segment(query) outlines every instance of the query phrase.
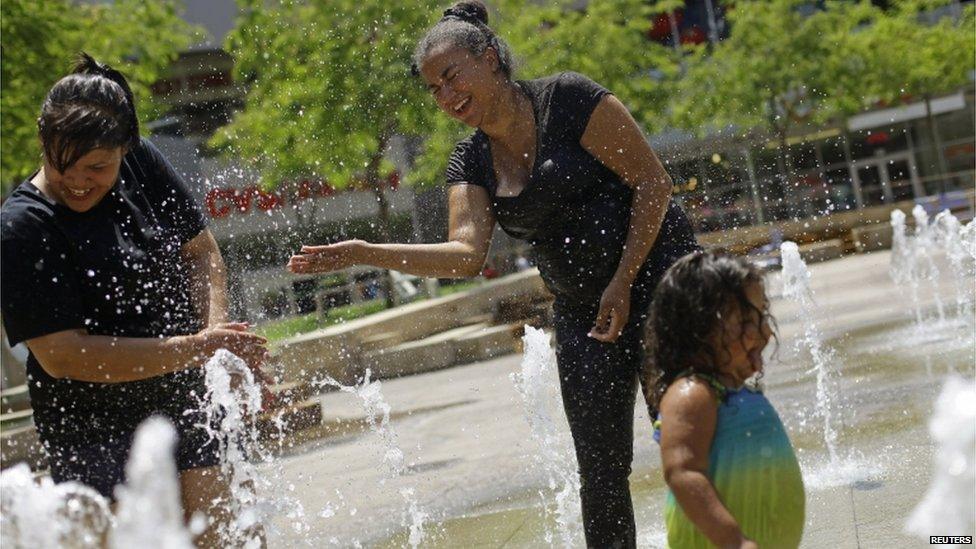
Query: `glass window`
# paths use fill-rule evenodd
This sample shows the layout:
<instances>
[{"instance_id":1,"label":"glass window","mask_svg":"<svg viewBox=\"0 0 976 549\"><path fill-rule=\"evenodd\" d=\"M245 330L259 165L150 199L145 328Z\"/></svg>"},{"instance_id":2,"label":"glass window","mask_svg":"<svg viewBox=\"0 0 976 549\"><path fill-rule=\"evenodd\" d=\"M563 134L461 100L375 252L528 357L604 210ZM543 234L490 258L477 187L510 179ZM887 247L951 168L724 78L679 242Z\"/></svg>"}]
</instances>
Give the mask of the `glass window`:
<instances>
[{"instance_id":1,"label":"glass window","mask_svg":"<svg viewBox=\"0 0 976 549\"><path fill-rule=\"evenodd\" d=\"M852 133L851 151L854 159L868 158L878 156L883 156L888 153L903 151L907 149L907 136L904 126L884 128L876 128Z\"/></svg>"},{"instance_id":2,"label":"glass window","mask_svg":"<svg viewBox=\"0 0 976 549\"><path fill-rule=\"evenodd\" d=\"M823 156L823 161L825 166L830 166L836 164L846 163L846 158L844 148L845 137L841 136L829 138L821 142L821 152Z\"/></svg>"},{"instance_id":3,"label":"glass window","mask_svg":"<svg viewBox=\"0 0 976 549\"><path fill-rule=\"evenodd\" d=\"M976 144L972 141L963 143L959 143L945 147L944 151L947 167L949 172L970 171L976 169Z\"/></svg>"},{"instance_id":4,"label":"glass window","mask_svg":"<svg viewBox=\"0 0 976 549\"><path fill-rule=\"evenodd\" d=\"M757 177L763 178L779 176L780 171L778 161L778 149L762 148L752 150Z\"/></svg>"},{"instance_id":5,"label":"glass window","mask_svg":"<svg viewBox=\"0 0 976 549\"><path fill-rule=\"evenodd\" d=\"M791 146L789 149L794 169L798 171L807 171L818 167L814 143L801 143Z\"/></svg>"},{"instance_id":6,"label":"glass window","mask_svg":"<svg viewBox=\"0 0 976 549\"><path fill-rule=\"evenodd\" d=\"M846 165L838 168L830 169L825 172L824 177L828 191L828 211L841 211L855 208L856 204L850 172Z\"/></svg>"},{"instance_id":7,"label":"glass window","mask_svg":"<svg viewBox=\"0 0 976 549\"><path fill-rule=\"evenodd\" d=\"M970 106L963 109L940 115L936 117L936 123L940 137L943 142L970 139L976 134L976 122L974 122L974 111Z\"/></svg>"}]
</instances>

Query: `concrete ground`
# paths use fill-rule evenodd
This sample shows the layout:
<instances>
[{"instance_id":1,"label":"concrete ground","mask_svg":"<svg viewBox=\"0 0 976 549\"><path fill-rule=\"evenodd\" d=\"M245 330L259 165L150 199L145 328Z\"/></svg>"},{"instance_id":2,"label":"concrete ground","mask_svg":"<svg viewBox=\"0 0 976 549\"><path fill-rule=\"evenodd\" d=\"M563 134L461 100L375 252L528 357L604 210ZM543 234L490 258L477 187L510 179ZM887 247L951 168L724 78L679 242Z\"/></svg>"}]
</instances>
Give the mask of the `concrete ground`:
<instances>
[{"instance_id":1,"label":"concrete ground","mask_svg":"<svg viewBox=\"0 0 976 549\"><path fill-rule=\"evenodd\" d=\"M365 428L362 403L354 394L337 392L320 397L326 421L319 438L288 442L280 459L262 469L284 495L303 504L305 519L280 519L270 537L272 547L321 546L408 546L411 502L417 512L426 514L424 547L547 547L546 534L555 531L552 513L545 513L542 497L550 499L545 470L533 458L539 453L510 374L519 371L521 356L515 355L476 364L382 382L382 394L391 408L388 440ZM911 323L914 314L908 290L894 286L888 274L889 252L877 252L811 266L817 313L813 316L828 346L836 350L834 386L837 394L833 424L838 432L838 463L852 470L845 482L829 486L842 467L828 465L809 358L795 347L804 321L798 306L779 298L778 274L767 281L779 327L780 351L767 365L766 390L791 434L804 470L809 505L803 547L923 547L929 543L902 533L905 520L924 493L931 475L933 450L925 423L947 372L954 370L973 377L974 341L972 319L938 326L920 334ZM637 406L632 487L641 547L656 547L663 541L661 511L664 495L658 453L643 406ZM392 475L383 458L392 438L405 457L403 473ZM938 289L947 310L955 309L956 285L945 275ZM933 315L936 293L923 287L920 298L926 315ZM974 532L932 532L939 535L969 535ZM972 299L972 283L963 286ZM300 533L290 523L304 524Z\"/></svg>"}]
</instances>

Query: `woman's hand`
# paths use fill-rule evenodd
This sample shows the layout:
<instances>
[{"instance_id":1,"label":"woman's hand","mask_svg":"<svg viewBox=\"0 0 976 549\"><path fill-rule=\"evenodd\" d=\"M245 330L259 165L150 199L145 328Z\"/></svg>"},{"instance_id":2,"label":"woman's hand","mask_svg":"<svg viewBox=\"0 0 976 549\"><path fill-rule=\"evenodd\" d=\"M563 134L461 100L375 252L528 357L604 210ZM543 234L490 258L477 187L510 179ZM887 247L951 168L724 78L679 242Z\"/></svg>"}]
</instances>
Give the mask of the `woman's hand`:
<instances>
[{"instance_id":1,"label":"woman's hand","mask_svg":"<svg viewBox=\"0 0 976 549\"><path fill-rule=\"evenodd\" d=\"M267 340L263 337L248 331L250 327L247 323L233 322L210 326L191 336L195 342L198 350L205 358L209 358L219 349L224 348L243 360L249 367L258 379L266 384L267 380L260 368L268 358Z\"/></svg>"},{"instance_id":2,"label":"woman's hand","mask_svg":"<svg viewBox=\"0 0 976 549\"><path fill-rule=\"evenodd\" d=\"M602 295L599 311L594 325L588 336L602 342L615 342L622 332L629 318L631 290L631 283L623 281L615 277L610 283Z\"/></svg>"},{"instance_id":3,"label":"woman's hand","mask_svg":"<svg viewBox=\"0 0 976 549\"><path fill-rule=\"evenodd\" d=\"M233 322L218 324L207 328L191 337L196 338L204 355L208 357L215 353L217 349L224 348L243 360L251 371L256 381L260 384L262 397L262 410L268 410L277 406L277 400L267 387L273 383L260 368L268 360L269 354L266 346L267 340L263 337L248 331L250 327L249 323Z\"/></svg>"},{"instance_id":4,"label":"woman's hand","mask_svg":"<svg viewBox=\"0 0 976 549\"><path fill-rule=\"evenodd\" d=\"M300 253L292 256L287 266L288 270L294 273L306 274L311 273L322 273L345 269L350 266L361 263L362 252L366 243L360 240L348 240L328 245L314 246L302 246Z\"/></svg>"}]
</instances>

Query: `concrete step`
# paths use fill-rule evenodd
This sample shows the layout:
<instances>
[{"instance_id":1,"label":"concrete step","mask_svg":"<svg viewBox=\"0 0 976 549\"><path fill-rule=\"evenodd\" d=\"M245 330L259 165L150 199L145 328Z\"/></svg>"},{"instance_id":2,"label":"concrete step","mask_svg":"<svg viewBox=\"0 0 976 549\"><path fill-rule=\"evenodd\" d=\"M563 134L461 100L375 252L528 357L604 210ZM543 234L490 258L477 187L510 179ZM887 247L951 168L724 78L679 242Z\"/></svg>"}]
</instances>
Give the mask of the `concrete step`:
<instances>
[{"instance_id":1,"label":"concrete step","mask_svg":"<svg viewBox=\"0 0 976 549\"><path fill-rule=\"evenodd\" d=\"M12 428L3 428L0 432L0 468L4 469L20 462L26 462L34 471L47 468L47 455L40 442L35 428L33 424Z\"/></svg>"},{"instance_id":2,"label":"concrete step","mask_svg":"<svg viewBox=\"0 0 976 549\"><path fill-rule=\"evenodd\" d=\"M0 391L0 413L9 413L24 410L30 408L30 398L27 384L23 384Z\"/></svg>"},{"instance_id":3,"label":"concrete step","mask_svg":"<svg viewBox=\"0 0 976 549\"><path fill-rule=\"evenodd\" d=\"M893 230L890 222L884 222L871 225L856 227L851 230L851 238L858 253L864 253L891 248L893 239Z\"/></svg>"},{"instance_id":4,"label":"concrete step","mask_svg":"<svg viewBox=\"0 0 976 549\"><path fill-rule=\"evenodd\" d=\"M26 424L32 424L32 409L29 408L2 414L0 414L0 431L20 427Z\"/></svg>"},{"instance_id":5,"label":"concrete step","mask_svg":"<svg viewBox=\"0 0 976 549\"><path fill-rule=\"evenodd\" d=\"M363 375L367 367L371 372L372 378L376 379L397 377L441 369L452 366L456 363L457 351L456 338L482 328L487 327L487 323L451 329L422 339L363 354Z\"/></svg>"},{"instance_id":6,"label":"concrete step","mask_svg":"<svg viewBox=\"0 0 976 549\"><path fill-rule=\"evenodd\" d=\"M276 409L310 399L314 395L323 392L317 386L309 383L298 381L290 381L268 386L269 390L275 398L272 408Z\"/></svg>"},{"instance_id":7,"label":"concrete step","mask_svg":"<svg viewBox=\"0 0 976 549\"><path fill-rule=\"evenodd\" d=\"M815 242L798 246L800 255L807 264L816 263L840 258L844 253L845 248L844 243L841 239L829 239L823 241Z\"/></svg>"},{"instance_id":8,"label":"concrete step","mask_svg":"<svg viewBox=\"0 0 976 549\"><path fill-rule=\"evenodd\" d=\"M519 322L495 326L485 327L461 336L457 338L456 343L457 352L455 365L459 365L486 360L495 357L518 352L518 343L524 332L524 323Z\"/></svg>"},{"instance_id":9,"label":"concrete step","mask_svg":"<svg viewBox=\"0 0 976 549\"><path fill-rule=\"evenodd\" d=\"M321 425L323 418L322 408L318 399L309 399L271 411L261 413L257 420L257 428L262 440L274 440L302 430Z\"/></svg>"},{"instance_id":10,"label":"concrete step","mask_svg":"<svg viewBox=\"0 0 976 549\"><path fill-rule=\"evenodd\" d=\"M503 300L517 299L530 301L548 295L538 271L533 269L489 281L472 290L408 304L365 317L298 336L278 343L275 349L280 375L287 380L308 380L326 374L343 383L355 383L369 361L363 356L377 351L379 347L398 341L393 347L458 327L481 315L493 313L497 303ZM398 334L396 337L382 334Z\"/></svg>"},{"instance_id":11,"label":"concrete step","mask_svg":"<svg viewBox=\"0 0 976 549\"><path fill-rule=\"evenodd\" d=\"M518 342L523 332L524 321L494 326L484 323L452 329L423 339L368 353L364 357L364 366L370 369L372 378L389 378L426 372L488 359L518 351Z\"/></svg>"}]
</instances>

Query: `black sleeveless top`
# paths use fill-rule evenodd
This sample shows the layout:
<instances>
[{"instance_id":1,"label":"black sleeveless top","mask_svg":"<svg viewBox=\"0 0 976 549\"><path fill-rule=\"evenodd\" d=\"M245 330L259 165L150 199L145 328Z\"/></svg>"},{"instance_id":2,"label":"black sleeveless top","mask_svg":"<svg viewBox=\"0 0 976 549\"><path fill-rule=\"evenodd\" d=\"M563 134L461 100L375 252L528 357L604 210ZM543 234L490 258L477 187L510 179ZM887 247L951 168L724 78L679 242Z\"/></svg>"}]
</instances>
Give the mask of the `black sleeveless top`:
<instances>
[{"instance_id":1,"label":"black sleeveless top","mask_svg":"<svg viewBox=\"0 0 976 549\"><path fill-rule=\"evenodd\" d=\"M568 301L581 305L597 303L617 269L629 230L632 190L616 174L588 152L580 143L590 117L599 102L609 91L581 74L566 72L549 77L516 82L532 101L536 122L536 156L528 182L520 194L513 197L496 196L497 186L488 136L479 129L456 145L447 169L447 184L472 184L484 187L488 191L495 218L506 233L530 244L542 277L559 304ZM690 225L680 207L672 200L654 246L634 286L651 292L661 273L649 267L667 256L667 267L678 257L698 248Z\"/></svg>"}]
</instances>

